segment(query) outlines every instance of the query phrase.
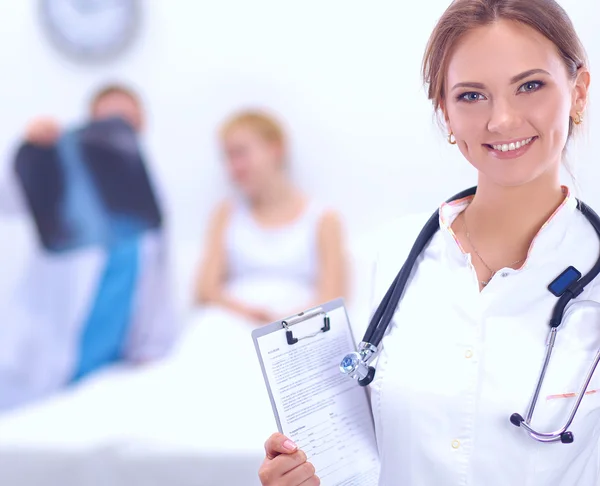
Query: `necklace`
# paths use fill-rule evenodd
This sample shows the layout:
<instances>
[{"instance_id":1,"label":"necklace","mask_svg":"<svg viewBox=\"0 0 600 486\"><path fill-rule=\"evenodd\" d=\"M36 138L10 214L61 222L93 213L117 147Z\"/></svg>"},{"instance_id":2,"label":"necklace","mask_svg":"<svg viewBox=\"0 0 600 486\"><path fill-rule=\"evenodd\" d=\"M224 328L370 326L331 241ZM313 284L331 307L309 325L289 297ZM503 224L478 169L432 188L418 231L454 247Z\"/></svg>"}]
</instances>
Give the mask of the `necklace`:
<instances>
[{"instance_id":1,"label":"necklace","mask_svg":"<svg viewBox=\"0 0 600 486\"><path fill-rule=\"evenodd\" d=\"M470 237L470 233L466 224L466 219L463 213L463 226L465 231L466 237L470 245L474 252L482 263L490 273L490 277L486 280L481 280L480 283L483 287L487 286L491 280L497 272L491 269L490 267L481 256L477 249L473 243ZM523 259L520 259L508 265L511 267L523 261Z\"/></svg>"}]
</instances>

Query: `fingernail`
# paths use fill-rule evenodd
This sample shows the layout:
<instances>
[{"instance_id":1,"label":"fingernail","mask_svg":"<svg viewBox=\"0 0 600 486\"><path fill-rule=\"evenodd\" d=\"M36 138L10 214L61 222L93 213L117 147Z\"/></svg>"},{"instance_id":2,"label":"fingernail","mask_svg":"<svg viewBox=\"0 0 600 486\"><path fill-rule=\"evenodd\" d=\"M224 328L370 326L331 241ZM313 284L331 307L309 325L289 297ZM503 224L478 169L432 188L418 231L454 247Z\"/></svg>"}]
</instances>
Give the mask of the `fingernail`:
<instances>
[{"instance_id":1,"label":"fingernail","mask_svg":"<svg viewBox=\"0 0 600 486\"><path fill-rule=\"evenodd\" d=\"M285 441L283 445L285 449L289 450L290 451L294 451L297 447L297 445L289 439Z\"/></svg>"}]
</instances>

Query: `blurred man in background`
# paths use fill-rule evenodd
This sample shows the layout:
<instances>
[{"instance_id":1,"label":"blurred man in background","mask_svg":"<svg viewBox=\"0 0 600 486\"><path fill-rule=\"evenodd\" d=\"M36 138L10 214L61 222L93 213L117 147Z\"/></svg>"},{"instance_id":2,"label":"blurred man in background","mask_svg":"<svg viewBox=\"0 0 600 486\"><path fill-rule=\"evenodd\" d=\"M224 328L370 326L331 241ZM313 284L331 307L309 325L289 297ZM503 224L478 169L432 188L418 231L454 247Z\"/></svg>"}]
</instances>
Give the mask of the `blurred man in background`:
<instances>
[{"instance_id":1,"label":"blurred man in background","mask_svg":"<svg viewBox=\"0 0 600 486\"><path fill-rule=\"evenodd\" d=\"M38 249L21 285L17 285L15 298L6 304L0 328L0 411L39 399L112 364L124 361L138 363L156 360L167 355L178 334L169 285L169 263L163 226L113 245L90 245L60 253L53 253L42 247ZM102 88L91 98L90 121L118 118L124 121L139 134L144 127L144 113L142 104L136 93L124 86L110 85ZM40 117L29 123L24 136L25 142L38 147L51 148L58 143L64 131L54 118ZM0 211L5 214L32 215L13 172L0 192Z\"/></svg>"}]
</instances>

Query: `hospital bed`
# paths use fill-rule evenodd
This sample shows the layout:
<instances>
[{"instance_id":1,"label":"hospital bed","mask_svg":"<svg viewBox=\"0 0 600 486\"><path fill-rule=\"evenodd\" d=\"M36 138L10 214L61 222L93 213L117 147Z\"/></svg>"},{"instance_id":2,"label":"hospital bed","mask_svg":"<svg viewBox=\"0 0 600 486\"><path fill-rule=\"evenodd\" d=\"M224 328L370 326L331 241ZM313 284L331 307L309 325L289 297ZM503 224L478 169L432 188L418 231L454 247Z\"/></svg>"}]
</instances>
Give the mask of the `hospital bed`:
<instances>
[{"instance_id":1,"label":"hospital bed","mask_svg":"<svg viewBox=\"0 0 600 486\"><path fill-rule=\"evenodd\" d=\"M227 325L206 327L207 311L212 322L219 319L216 308L187 312L185 334L171 357L163 362L136 367L118 366L107 369L67 391L12 413L0 415L0 485L12 486L258 486L257 471L263 459L265 439L277 429L247 324L229 319ZM363 245L353 251L353 277L354 310L350 310L352 322L361 324L355 330L358 339L367 316L364 297L357 289L368 288L368 269ZM197 247L179 251L178 280L181 288L189 288L191 262L197 258Z\"/></svg>"},{"instance_id":2,"label":"hospital bed","mask_svg":"<svg viewBox=\"0 0 600 486\"><path fill-rule=\"evenodd\" d=\"M208 346L202 327L193 323L180 347L171 358L160 363L136 368L120 366L105 371L73 389L0 419L0 484L20 486L47 485L65 486L186 485L256 485L256 472L261 460L261 448L265 438L275 429L269 402L260 373L248 372L257 359L253 356L246 328L230 323L227 330L230 356L222 356L218 347ZM225 339L224 335L211 332L216 340ZM240 361L245 362L245 371L239 372ZM236 376L235 387L229 385Z\"/></svg>"}]
</instances>

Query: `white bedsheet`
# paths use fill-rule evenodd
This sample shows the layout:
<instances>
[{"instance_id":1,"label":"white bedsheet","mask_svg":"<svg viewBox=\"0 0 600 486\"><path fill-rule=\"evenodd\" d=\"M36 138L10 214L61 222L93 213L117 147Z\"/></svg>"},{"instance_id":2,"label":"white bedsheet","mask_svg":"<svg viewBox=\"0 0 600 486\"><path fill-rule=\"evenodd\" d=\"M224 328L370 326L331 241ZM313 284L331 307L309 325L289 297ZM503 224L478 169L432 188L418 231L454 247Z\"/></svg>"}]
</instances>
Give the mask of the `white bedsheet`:
<instances>
[{"instance_id":1,"label":"white bedsheet","mask_svg":"<svg viewBox=\"0 0 600 486\"><path fill-rule=\"evenodd\" d=\"M263 459L265 439L277 428L250 334L253 326L220 309L207 309L189 315L189 326L175 354L165 362L133 369L115 367L99 374L79 386L45 401L0 418L0 486L258 486L257 471ZM350 317L356 340L360 340L368 322L370 309L371 251L372 242L367 240L352 251L351 301ZM268 299L263 303L274 303L283 290L238 284L230 290L238 297ZM192 247L179 250L178 281L182 289L190 289L192 261L198 249ZM296 304L308 298L299 289L284 295L293 295ZM289 311L290 305L282 300L277 307ZM189 299L181 297L181 304L187 307Z\"/></svg>"},{"instance_id":2,"label":"white bedsheet","mask_svg":"<svg viewBox=\"0 0 600 486\"><path fill-rule=\"evenodd\" d=\"M250 334L252 326L222 310L208 309L194 314L181 345L169 360L135 369L115 367L97 375L79 386L43 402L0 418L0 485L21 486L188 486L207 485L250 486L258 484L257 471L263 457L263 441L277 429Z\"/></svg>"}]
</instances>

